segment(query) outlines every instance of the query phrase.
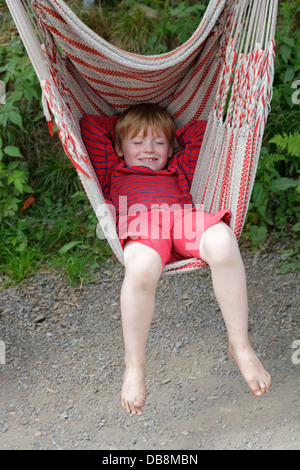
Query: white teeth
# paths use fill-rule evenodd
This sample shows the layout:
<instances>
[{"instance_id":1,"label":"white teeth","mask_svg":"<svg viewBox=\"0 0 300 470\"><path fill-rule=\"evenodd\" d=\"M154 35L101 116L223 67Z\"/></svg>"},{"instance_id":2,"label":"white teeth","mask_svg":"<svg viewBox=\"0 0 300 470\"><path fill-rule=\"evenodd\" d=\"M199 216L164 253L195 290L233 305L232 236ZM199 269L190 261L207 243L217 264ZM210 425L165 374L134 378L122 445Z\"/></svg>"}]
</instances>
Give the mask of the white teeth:
<instances>
[{"instance_id":1,"label":"white teeth","mask_svg":"<svg viewBox=\"0 0 300 470\"><path fill-rule=\"evenodd\" d=\"M142 161L148 162L155 161L157 160L155 159L142 159Z\"/></svg>"}]
</instances>

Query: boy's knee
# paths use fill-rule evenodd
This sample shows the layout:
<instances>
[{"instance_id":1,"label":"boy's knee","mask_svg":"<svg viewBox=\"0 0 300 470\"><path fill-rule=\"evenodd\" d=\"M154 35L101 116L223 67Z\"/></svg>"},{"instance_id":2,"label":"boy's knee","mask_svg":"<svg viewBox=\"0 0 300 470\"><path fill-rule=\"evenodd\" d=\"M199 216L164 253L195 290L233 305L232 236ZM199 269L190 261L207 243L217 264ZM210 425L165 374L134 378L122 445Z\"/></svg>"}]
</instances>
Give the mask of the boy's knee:
<instances>
[{"instance_id":1,"label":"boy's knee","mask_svg":"<svg viewBox=\"0 0 300 470\"><path fill-rule=\"evenodd\" d=\"M200 255L205 261L210 262L222 263L230 261L233 251L236 245L236 239L232 230L223 222L221 222L210 228L203 234L200 245Z\"/></svg>"},{"instance_id":2,"label":"boy's knee","mask_svg":"<svg viewBox=\"0 0 300 470\"><path fill-rule=\"evenodd\" d=\"M162 271L162 264L161 259L159 255L156 251L149 247L141 244L137 242L132 242L126 246L124 252L124 257L126 273L132 277L137 282L144 285L150 284L158 281Z\"/></svg>"}]
</instances>

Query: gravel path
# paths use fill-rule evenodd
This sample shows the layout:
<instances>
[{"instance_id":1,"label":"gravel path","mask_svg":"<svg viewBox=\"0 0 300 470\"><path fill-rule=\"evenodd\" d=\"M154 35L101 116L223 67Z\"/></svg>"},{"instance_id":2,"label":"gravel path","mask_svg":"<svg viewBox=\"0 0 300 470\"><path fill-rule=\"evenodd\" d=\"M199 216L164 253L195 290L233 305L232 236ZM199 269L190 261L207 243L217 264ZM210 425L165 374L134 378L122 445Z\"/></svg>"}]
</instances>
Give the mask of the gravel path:
<instances>
[{"instance_id":1,"label":"gravel path","mask_svg":"<svg viewBox=\"0 0 300 470\"><path fill-rule=\"evenodd\" d=\"M296 275L291 273L280 275L276 273L276 263L281 259L278 253L265 253L257 256L243 249L242 253L247 272L250 310L250 335L252 343L274 380L270 394L258 399L252 396L233 361L227 357L227 340L225 327L211 287L209 270L201 270L188 274L161 278L157 296L157 308L148 343L147 385L148 397L142 417L127 415L119 406L119 396L123 374L123 349L119 303L119 293L124 270L118 263L100 269L97 281L84 286L80 289L68 286L61 276L42 271L21 287L13 287L0 291L0 339L6 344L6 364L0 365L0 449L73 449L138 450L267 449L300 449L299 389L300 378L299 283ZM298 350L293 348L295 340L299 343Z\"/></svg>"}]
</instances>

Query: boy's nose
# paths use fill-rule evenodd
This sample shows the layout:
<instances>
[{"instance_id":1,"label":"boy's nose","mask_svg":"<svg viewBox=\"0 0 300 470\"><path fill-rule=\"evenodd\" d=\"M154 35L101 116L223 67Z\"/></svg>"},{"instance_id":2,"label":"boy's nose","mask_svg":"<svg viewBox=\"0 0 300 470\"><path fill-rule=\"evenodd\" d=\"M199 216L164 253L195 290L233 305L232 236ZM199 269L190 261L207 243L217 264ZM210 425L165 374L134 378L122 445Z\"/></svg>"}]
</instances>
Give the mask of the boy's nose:
<instances>
[{"instance_id":1,"label":"boy's nose","mask_svg":"<svg viewBox=\"0 0 300 470\"><path fill-rule=\"evenodd\" d=\"M153 146L152 142L145 142L144 149L144 151L148 153L152 153L153 151Z\"/></svg>"}]
</instances>

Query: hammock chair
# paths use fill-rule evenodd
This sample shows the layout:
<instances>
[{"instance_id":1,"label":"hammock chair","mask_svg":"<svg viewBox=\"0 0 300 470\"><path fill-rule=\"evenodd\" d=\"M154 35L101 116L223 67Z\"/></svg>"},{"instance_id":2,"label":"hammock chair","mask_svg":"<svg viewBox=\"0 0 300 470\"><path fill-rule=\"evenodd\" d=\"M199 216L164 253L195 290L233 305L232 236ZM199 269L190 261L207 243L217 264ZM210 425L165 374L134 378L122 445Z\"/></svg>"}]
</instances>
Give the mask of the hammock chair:
<instances>
[{"instance_id":1,"label":"hammock chair","mask_svg":"<svg viewBox=\"0 0 300 470\"><path fill-rule=\"evenodd\" d=\"M123 264L123 253L117 234L114 220L107 207L101 188L81 137L79 121L86 114L96 114L110 116L121 112L133 104L148 102L158 103L167 109L179 127L193 120L204 119L208 122L191 189L194 204L201 204L205 211L215 213L225 208L231 209L231 227L238 240L242 230L254 181L263 134L270 107L274 70L275 48L274 40L278 0L211 0L200 24L188 41L172 51L160 55L144 56L124 51L101 38L85 25L62 0L6 0L9 8L41 84L43 108L51 132L53 128L53 116L59 131L59 135L63 148L75 167L84 189L96 214L102 230L118 260ZM196 269L205 266L204 262L195 258L166 264L164 275Z\"/></svg>"}]
</instances>

